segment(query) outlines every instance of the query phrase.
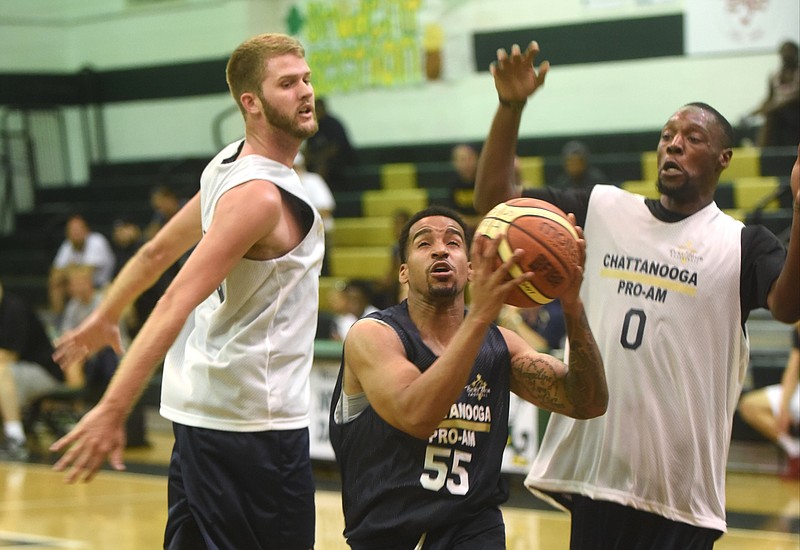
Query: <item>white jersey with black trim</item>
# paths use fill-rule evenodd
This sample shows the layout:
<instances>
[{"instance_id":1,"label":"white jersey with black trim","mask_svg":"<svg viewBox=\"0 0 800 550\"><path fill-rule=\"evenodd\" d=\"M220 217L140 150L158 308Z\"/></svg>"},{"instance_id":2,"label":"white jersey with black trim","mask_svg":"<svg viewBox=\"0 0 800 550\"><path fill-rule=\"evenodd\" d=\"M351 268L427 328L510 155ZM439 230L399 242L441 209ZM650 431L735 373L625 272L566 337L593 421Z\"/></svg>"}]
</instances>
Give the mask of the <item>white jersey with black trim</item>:
<instances>
[{"instance_id":1,"label":"white jersey with black trim","mask_svg":"<svg viewBox=\"0 0 800 550\"><path fill-rule=\"evenodd\" d=\"M626 505L684 523L725 531L725 475L732 421L748 364L749 344L742 326L740 303L741 239L742 224L725 214L713 203L683 220L667 224L652 215L641 197L610 186L596 186L591 193L586 223L587 257L581 295L604 361L609 390L609 403L606 415L590 420L577 420L556 414L552 415L537 456L525 483L533 492L554 503L568 503L570 493Z\"/></svg>"},{"instance_id":2,"label":"white jersey with black trim","mask_svg":"<svg viewBox=\"0 0 800 550\"><path fill-rule=\"evenodd\" d=\"M303 428L309 425L310 391L309 382L318 309L318 289L324 246L324 231L319 214L313 208L295 171L266 157L250 155L235 159L241 141L225 147L206 167L201 177L202 228L205 233L212 221L217 202L224 193L236 186L255 179L269 181L307 204L313 213L313 226L300 244L288 253L275 259L260 261L243 258L238 262L219 288L195 309L166 357L163 376L161 414L168 419L189 426L240 432Z\"/></svg>"}]
</instances>

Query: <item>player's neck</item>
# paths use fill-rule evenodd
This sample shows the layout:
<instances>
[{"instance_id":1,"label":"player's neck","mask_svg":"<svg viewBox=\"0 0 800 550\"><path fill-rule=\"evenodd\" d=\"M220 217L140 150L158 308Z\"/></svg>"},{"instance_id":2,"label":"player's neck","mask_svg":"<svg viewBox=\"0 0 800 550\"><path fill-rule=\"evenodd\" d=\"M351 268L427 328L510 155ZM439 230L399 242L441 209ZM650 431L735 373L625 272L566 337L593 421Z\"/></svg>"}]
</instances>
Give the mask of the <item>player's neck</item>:
<instances>
[{"instance_id":1,"label":"player's neck","mask_svg":"<svg viewBox=\"0 0 800 550\"><path fill-rule=\"evenodd\" d=\"M409 315L417 328L426 341L431 340L445 347L464 320L464 303L463 295L451 300L435 301L409 298Z\"/></svg>"},{"instance_id":2,"label":"player's neck","mask_svg":"<svg viewBox=\"0 0 800 550\"><path fill-rule=\"evenodd\" d=\"M295 158L301 144L301 140L284 134L277 135L273 133L264 131L252 131L248 128L240 157L251 155L259 155L276 161L289 167L293 166Z\"/></svg>"}]
</instances>

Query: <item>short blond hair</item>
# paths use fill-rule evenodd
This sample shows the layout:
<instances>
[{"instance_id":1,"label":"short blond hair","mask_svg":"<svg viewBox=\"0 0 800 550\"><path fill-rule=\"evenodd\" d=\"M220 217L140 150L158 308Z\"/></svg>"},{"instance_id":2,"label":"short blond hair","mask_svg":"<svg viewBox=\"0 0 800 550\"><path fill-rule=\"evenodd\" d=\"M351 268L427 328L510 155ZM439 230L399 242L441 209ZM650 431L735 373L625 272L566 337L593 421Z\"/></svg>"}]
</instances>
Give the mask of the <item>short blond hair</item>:
<instances>
[{"instance_id":1,"label":"short blond hair","mask_svg":"<svg viewBox=\"0 0 800 550\"><path fill-rule=\"evenodd\" d=\"M305 58L305 50L298 40L288 35L277 33L266 33L252 37L241 44L232 54L227 64L226 71L226 78L230 93L244 115L245 111L240 99L242 94L247 92L260 93L260 87L266 76L266 65L270 59L283 55L292 54L301 58Z\"/></svg>"}]
</instances>

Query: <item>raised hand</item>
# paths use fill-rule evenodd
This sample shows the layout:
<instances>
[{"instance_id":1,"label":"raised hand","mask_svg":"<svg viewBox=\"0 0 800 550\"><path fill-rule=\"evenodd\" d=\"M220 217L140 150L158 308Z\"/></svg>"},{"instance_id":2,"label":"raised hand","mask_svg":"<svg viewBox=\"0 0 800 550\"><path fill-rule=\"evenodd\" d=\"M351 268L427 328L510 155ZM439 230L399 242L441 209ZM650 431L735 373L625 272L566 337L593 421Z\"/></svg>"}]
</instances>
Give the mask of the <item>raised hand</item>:
<instances>
[{"instance_id":1,"label":"raised hand","mask_svg":"<svg viewBox=\"0 0 800 550\"><path fill-rule=\"evenodd\" d=\"M503 233L492 238L483 234L477 234L473 240L471 256L470 312L475 314L479 313L485 316L486 322L492 322L497 318L509 292L524 281L532 279L533 275L530 271L515 278L510 276L510 270L514 264L518 264L523 256L523 251L519 249L515 250L513 255L506 261L501 263L497 251L500 242L504 237Z\"/></svg>"},{"instance_id":2,"label":"raised hand","mask_svg":"<svg viewBox=\"0 0 800 550\"><path fill-rule=\"evenodd\" d=\"M539 87L544 86L545 78L550 66L548 61L544 61L539 65L538 73L534 66L535 60L540 50L537 42L531 41L523 55L519 45L513 44L510 55L502 48L497 51L497 60L491 64L490 69L494 79L500 102L524 103Z\"/></svg>"}]
</instances>

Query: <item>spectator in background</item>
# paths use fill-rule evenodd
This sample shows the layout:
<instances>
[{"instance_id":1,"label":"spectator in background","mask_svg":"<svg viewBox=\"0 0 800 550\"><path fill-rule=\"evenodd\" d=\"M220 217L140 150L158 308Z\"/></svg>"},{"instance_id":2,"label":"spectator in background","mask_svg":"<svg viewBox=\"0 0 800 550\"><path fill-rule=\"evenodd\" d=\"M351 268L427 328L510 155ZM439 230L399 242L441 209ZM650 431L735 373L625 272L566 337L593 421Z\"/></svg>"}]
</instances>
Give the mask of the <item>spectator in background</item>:
<instances>
[{"instance_id":1,"label":"spectator in background","mask_svg":"<svg viewBox=\"0 0 800 550\"><path fill-rule=\"evenodd\" d=\"M143 242L143 234L140 226L126 217L120 217L113 222L112 238L111 243L115 258L115 268L113 274L115 277L127 261L131 259Z\"/></svg>"},{"instance_id":2,"label":"spectator in background","mask_svg":"<svg viewBox=\"0 0 800 550\"><path fill-rule=\"evenodd\" d=\"M798 53L798 42L786 41L779 48L779 53L781 60L781 68L769 78L767 96L761 106L752 113L764 116L764 122L758 137L758 145L762 147L769 146L796 146L800 140L800 57Z\"/></svg>"},{"instance_id":3,"label":"spectator in background","mask_svg":"<svg viewBox=\"0 0 800 550\"><path fill-rule=\"evenodd\" d=\"M780 384L775 384L751 391L743 396L739 405L739 411L746 422L768 439L776 443L786 454L788 461L787 467L782 476L786 479L800 479L800 440L796 431L800 425L800 323L797 323L792 331L793 344L789 354Z\"/></svg>"},{"instance_id":4,"label":"spectator in background","mask_svg":"<svg viewBox=\"0 0 800 550\"><path fill-rule=\"evenodd\" d=\"M526 324L546 341L547 347L542 351L550 351L564 348L566 333L566 326L561 304L559 300L558 299L538 307L528 308L521 310L521 315Z\"/></svg>"},{"instance_id":5,"label":"spectator in background","mask_svg":"<svg viewBox=\"0 0 800 550\"><path fill-rule=\"evenodd\" d=\"M150 202L153 213L151 220L144 230L144 236L145 240L150 240L160 228L164 226L182 207L187 201L178 197L174 190L164 184L153 189L150 196Z\"/></svg>"},{"instance_id":6,"label":"spectator in background","mask_svg":"<svg viewBox=\"0 0 800 550\"><path fill-rule=\"evenodd\" d=\"M473 205L474 188L478 159L478 150L470 144L462 143L454 146L451 151L451 163L454 173L450 181L451 199L450 206L463 216L469 225L474 228L477 222L477 212Z\"/></svg>"},{"instance_id":7,"label":"spectator in background","mask_svg":"<svg viewBox=\"0 0 800 550\"><path fill-rule=\"evenodd\" d=\"M24 460L28 459L27 439L22 420L22 410L36 400L61 386L64 381L64 374L52 358L53 349L44 325L32 307L22 298L6 291L0 282L0 416L3 422L4 440L0 448L0 460Z\"/></svg>"},{"instance_id":8,"label":"spectator in background","mask_svg":"<svg viewBox=\"0 0 800 550\"><path fill-rule=\"evenodd\" d=\"M123 319L124 325L130 338L134 337L155 306L156 303L180 268L180 262L176 262L162 275L154 285L143 292L131 307L127 309ZM142 230L138 224L124 216L114 221L112 239L112 245L116 260L115 278L123 267L135 254L144 242Z\"/></svg>"},{"instance_id":9,"label":"spectator in background","mask_svg":"<svg viewBox=\"0 0 800 550\"><path fill-rule=\"evenodd\" d=\"M66 238L58 249L51 268L48 284L50 311L57 318L62 314L67 294L66 268L72 265L89 265L94 267L93 281L96 288L101 288L108 284L113 276L115 267L115 257L111 246L107 238L100 233L92 231L84 217L79 214L73 214L67 220L65 228Z\"/></svg>"},{"instance_id":10,"label":"spectator in background","mask_svg":"<svg viewBox=\"0 0 800 550\"><path fill-rule=\"evenodd\" d=\"M562 164L563 172L557 179L554 185L560 187L590 187L595 184L608 182L606 175L598 168L591 164L590 151L586 144L577 140L573 140L566 143L562 149Z\"/></svg>"},{"instance_id":11,"label":"spectator in background","mask_svg":"<svg viewBox=\"0 0 800 550\"><path fill-rule=\"evenodd\" d=\"M315 101L315 110L319 128L318 132L306 140L305 147L306 166L309 171L319 174L334 192L347 190L346 173L346 168L357 163L356 152L351 144L345 127L340 120L328 112L325 100L319 96Z\"/></svg>"},{"instance_id":12,"label":"spectator in background","mask_svg":"<svg viewBox=\"0 0 800 550\"><path fill-rule=\"evenodd\" d=\"M67 276L68 280L69 299L66 304L60 326L60 335L74 329L95 310L102 300L103 293L92 285L93 268L91 266L77 265L69 267ZM102 394L116 369L119 360L115 352L110 346L106 346L94 354L79 362L64 366L68 386L86 388L89 402L96 402ZM120 323L120 332L123 344L127 345L129 338L125 330L125 325Z\"/></svg>"},{"instance_id":13,"label":"spectator in background","mask_svg":"<svg viewBox=\"0 0 800 550\"><path fill-rule=\"evenodd\" d=\"M324 179L319 174L306 170L304 155L299 152L294 160L294 167L307 193L312 204L319 212L322 219L325 232L325 256L323 260L322 275L326 276L330 274L329 257L329 251L332 246L332 239L335 221L333 215L336 205L334 197Z\"/></svg>"},{"instance_id":14,"label":"spectator in background","mask_svg":"<svg viewBox=\"0 0 800 550\"><path fill-rule=\"evenodd\" d=\"M335 340L343 341L352 325L361 318L379 309L374 304L373 288L370 282L364 280L354 279L335 289L329 297L329 305L334 314L334 319L330 337Z\"/></svg>"}]
</instances>

